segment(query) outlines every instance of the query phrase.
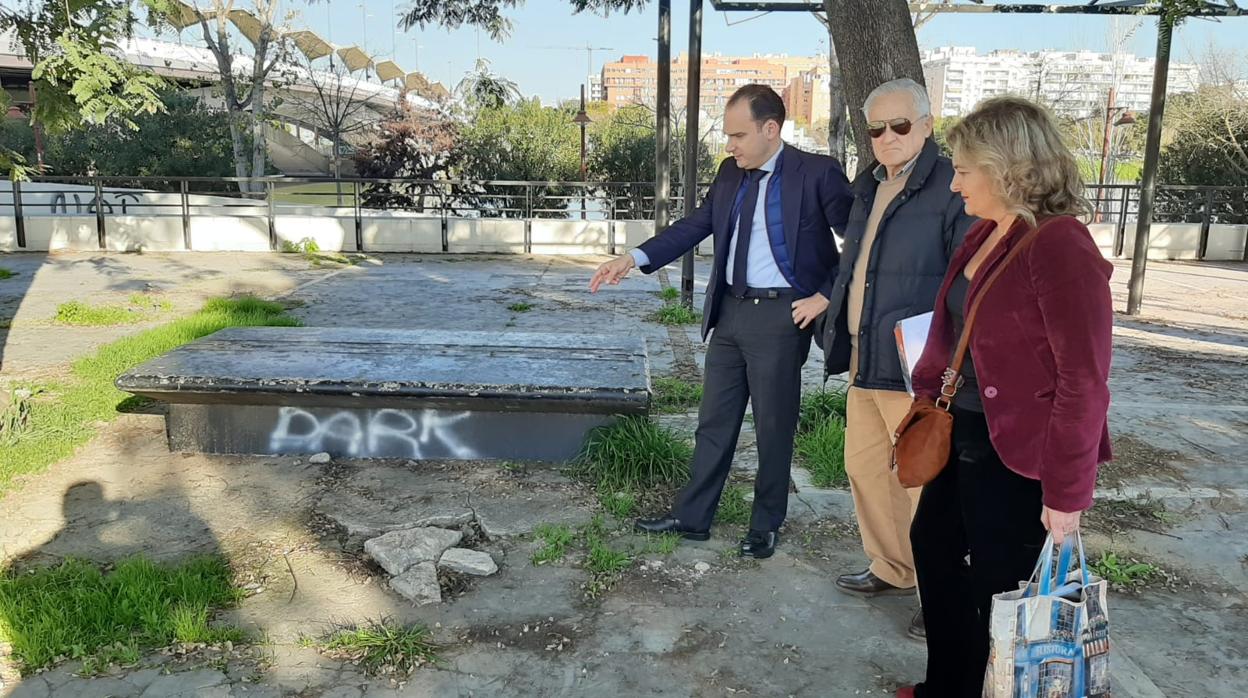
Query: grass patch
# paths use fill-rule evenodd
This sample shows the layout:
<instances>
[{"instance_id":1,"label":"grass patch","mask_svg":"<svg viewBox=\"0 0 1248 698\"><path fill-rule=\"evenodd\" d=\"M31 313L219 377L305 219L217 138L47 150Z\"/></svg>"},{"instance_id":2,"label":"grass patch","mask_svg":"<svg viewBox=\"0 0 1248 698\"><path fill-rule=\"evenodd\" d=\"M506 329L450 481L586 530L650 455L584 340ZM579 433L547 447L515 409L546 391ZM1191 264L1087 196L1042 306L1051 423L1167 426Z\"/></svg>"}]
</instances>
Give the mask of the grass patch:
<instances>
[{"instance_id":1,"label":"grass patch","mask_svg":"<svg viewBox=\"0 0 1248 698\"><path fill-rule=\"evenodd\" d=\"M632 561L632 555L626 551L619 551L611 549L603 539L595 539L591 541L585 564L586 570L595 575L601 576L614 575L628 568Z\"/></svg>"},{"instance_id":2,"label":"grass patch","mask_svg":"<svg viewBox=\"0 0 1248 698\"><path fill-rule=\"evenodd\" d=\"M507 306L507 310L518 313L523 313L531 311L535 307L533 304L526 302L516 302Z\"/></svg>"},{"instance_id":3,"label":"grass patch","mask_svg":"<svg viewBox=\"0 0 1248 698\"><path fill-rule=\"evenodd\" d=\"M845 423L843 417L831 416L824 419L809 430L798 433L795 439L795 451L803 467L810 471L814 485L820 488L838 488L848 486L848 481L844 460Z\"/></svg>"},{"instance_id":4,"label":"grass patch","mask_svg":"<svg viewBox=\"0 0 1248 698\"><path fill-rule=\"evenodd\" d=\"M69 301L59 305L54 319L57 323L73 326L109 326L130 324L149 319L153 313L171 311L173 307L171 301L140 293L130 294L127 304L111 304L93 305L77 301Z\"/></svg>"},{"instance_id":5,"label":"grass patch","mask_svg":"<svg viewBox=\"0 0 1248 698\"><path fill-rule=\"evenodd\" d=\"M23 437L13 444L0 444L0 497L6 492L15 477L39 472L72 453L95 434L98 423L110 420L118 414L117 408L130 396L112 384L121 373L184 344L227 327L267 325L299 326L298 320L285 314L281 305L248 297L233 299L213 299L195 314L116 341L102 347L94 354L74 362L70 378L61 383L45 386L47 394L31 401Z\"/></svg>"},{"instance_id":6,"label":"grass patch","mask_svg":"<svg viewBox=\"0 0 1248 698\"><path fill-rule=\"evenodd\" d=\"M681 540L681 536L676 533L664 533L656 535L650 535L646 537L647 540L642 552L648 554L655 554L668 555L673 554Z\"/></svg>"},{"instance_id":7,"label":"grass patch","mask_svg":"<svg viewBox=\"0 0 1248 698\"><path fill-rule=\"evenodd\" d=\"M534 565L562 562L567 555L568 549L574 540L574 532L566 525L542 524L535 529L535 534L542 543L542 547L533 553L531 560Z\"/></svg>"},{"instance_id":8,"label":"grass patch","mask_svg":"<svg viewBox=\"0 0 1248 698\"><path fill-rule=\"evenodd\" d=\"M6 280L14 277L18 275L17 272L13 272L13 271L6 268L0 267L0 280Z\"/></svg>"},{"instance_id":9,"label":"grass patch","mask_svg":"<svg viewBox=\"0 0 1248 698\"><path fill-rule=\"evenodd\" d=\"M680 290L674 287L664 287L657 295L665 301L674 301L680 298Z\"/></svg>"},{"instance_id":10,"label":"grass patch","mask_svg":"<svg viewBox=\"0 0 1248 698\"><path fill-rule=\"evenodd\" d=\"M0 445L11 445L16 444L19 438L29 430L31 412L35 397L44 391L39 387L28 388L14 388L10 392L7 404L0 411Z\"/></svg>"},{"instance_id":11,"label":"grass patch","mask_svg":"<svg viewBox=\"0 0 1248 698\"><path fill-rule=\"evenodd\" d=\"M635 491L644 490L660 485L682 483L688 476L688 463L692 453L691 446L670 430L659 426L644 417L632 416L622 418L613 424L593 430L587 439L585 447L573 469L607 491Z\"/></svg>"},{"instance_id":12,"label":"grass patch","mask_svg":"<svg viewBox=\"0 0 1248 698\"><path fill-rule=\"evenodd\" d=\"M1093 574L1104 579L1112 586L1128 590L1140 588L1159 575L1160 571L1155 565L1128 558L1121 558L1114 552L1103 552L1099 558L1091 562L1089 566Z\"/></svg>"},{"instance_id":13,"label":"grass patch","mask_svg":"<svg viewBox=\"0 0 1248 698\"><path fill-rule=\"evenodd\" d=\"M631 517L636 512L637 498L633 492L627 491L599 490L598 495L599 502L608 513L617 518L622 519Z\"/></svg>"},{"instance_id":14,"label":"grass patch","mask_svg":"<svg viewBox=\"0 0 1248 698\"><path fill-rule=\"evenodd\" d=\"M679 304L667 304L652 315L652 320L661 324L668 325L687 325L700 323L701 319L700 315L691 309Z\"/></svg>"},{"instance_id":15,"label":"grass patch","mask_svg":"<svg viewBox=\"0 0 1248 698\"><path fill-rule=\"evenodd\" d=\"M137 661L140 651L182 642L211 643L245 640L241 629L213 627L208 623L213 610L234 605L241 594L232 584L232 572L223 558L210 556L193 558L176 565L163 565L139 556L123 561L107 574L89 561L69 560L60 565L23 574L9 570L0 575L0 638L9 644L24 676L65 658L86 660L89 670L115 662Z\"/></svg>"},{"instance_id":16,"label":"grass patch","mask_svg":"<svg viewBox=\"0 0 1248 698\"><path fill-rule=\"evenodd\" d=\"M729 525L748 525L751 518L752 504L745 499L750 490L746 486L738 484L729 484L722 494L715 518L718 523Z\"/></svg>"},{"instance_id":17,"label":"grass patch","mask_svg":"<svg viewBox=\"0 0 1248 698\"><path fill-rule=\"evenodd\" d=\"M148 294L140 293L132 293L128 299L130 306L144 310L150 310L164 312L168 312L173 309L173 305L171 301Z\"/></svg>"},{"instance_id":18,"label":"grass patch","mask_svg":"<svg viewBox=\"0 0 1248 698\"><path fill-rule=\"evenodd\" d=\"M422 625L400 626L388 620L369 622L363 625L340 629L320 640L305 642L327 656L337 660L349 661L362 668L368 674L374 676L393 673L407 675L423 665L439 663L438 647L432 640L432 632Z\"/></svg>"},{"instance_id":19,"label":"grass patch","mask_svg":"<svg viewBox=\"0 0 1248 698\"><path fill-rule=\"evenodd\" d=\"M321 267L329 263L351 266L358 264L361 258L357 256L350 257L336 252L323 252L316 241L310 237L306 237L298 241L284 240L281 244L281 253L300 254L314 266Z\"/></svg>"},{"instance_id":20,"label":"grass patch","mask_svg":"<svg viewBox=\"0 0 1248 698\"><path fill-rule=\"evenodd\" d=\"M702 384L673 377L657 377L652 381L653 395L653 404L659 412L682 412L699 405L702 398Z\"/></svg>"},{"instance_id":21,"label":"grass patch","mask_svg":"<svg viewBox=\"0 0 1248 698\"><path fill-rule=\"evenodd\" d=\"M604 519L599 515L595 515L590 522L578 529L586 549L583 565L584 569L590 573L590 579L585 586L585 594L588 599L596 598L613 586L622 572L630 567L633 561L633 552L613 549L606 540L608 533Z\"/></svg>"},{"instance_id":22,"label":"grass patch","mask_svg":"<svg viewBox=\"0 0 1248 698\"><path fill-rule=\"evenodd\" d=\"M846 392L838 390L820 390L815 392L804 395L801 402L798 432L801 433L813 431L821 424L831 417L838 417L842 419L846 418Z\"/></svg>"},{"instance_id":23,"label":"grass patch","mask_svg":"<svg viewBox=\"0 0 1248 698\"><path fill-rule=\"evenodd\" d=\"M108 326L133 323L141 320L143 316L120 304L98 305L91 305L78 301L69 301L59 305L54 319L57 323L74 326Z\"/></svg>"},{"instance_id":24,"label":"grass patch","mask_svg":"<svg viewBox=\"0 0 1248 698\"><path fill-rule=\"evenodd\" d=\"M314 254L320 252L319 244L313 238L307 237L297 241L283 240L281 244L281 250L283 253L302 254Z\"/></svg>"}]
</instances>

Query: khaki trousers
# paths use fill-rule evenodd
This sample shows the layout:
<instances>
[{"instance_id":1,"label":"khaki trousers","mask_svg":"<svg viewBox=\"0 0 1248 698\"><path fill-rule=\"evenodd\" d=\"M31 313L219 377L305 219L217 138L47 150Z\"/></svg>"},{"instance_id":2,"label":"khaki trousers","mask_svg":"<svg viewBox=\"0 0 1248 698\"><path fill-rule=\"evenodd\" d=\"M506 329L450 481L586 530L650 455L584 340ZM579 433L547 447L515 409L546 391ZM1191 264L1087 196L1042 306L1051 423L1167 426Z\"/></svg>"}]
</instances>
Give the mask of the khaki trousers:
<instances>
[{"instance_id":1,"label":"khaki trousers","mask_svg":"<svg viewBox=\"0 0 1248 698\"><path fill-rule=\"evenodd\" d=\"M891 467L891 451L895 429L909 410L912 400L906 392L855 388L851 384L847 396L847 418L845 438L845 463L864 549L870 563L869 569L876 576L895 587L908 588L916 586L915 568L910 543L910 526L922 489L902 487ZM851 379L857 363L856 351L851 360Z\"/></svg>"}]
</instances>

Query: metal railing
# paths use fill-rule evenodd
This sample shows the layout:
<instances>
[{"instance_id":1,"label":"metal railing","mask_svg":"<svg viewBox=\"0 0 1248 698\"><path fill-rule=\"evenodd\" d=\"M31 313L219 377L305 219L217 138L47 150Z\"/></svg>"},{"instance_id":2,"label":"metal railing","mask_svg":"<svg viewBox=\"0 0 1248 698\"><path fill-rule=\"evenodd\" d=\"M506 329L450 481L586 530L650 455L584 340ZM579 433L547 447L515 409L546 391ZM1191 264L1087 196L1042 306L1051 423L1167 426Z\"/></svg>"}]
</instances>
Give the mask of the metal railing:
<instances>
[{"instance_id":1,"label":"metal railing","mask_svg":"<svg viewBox=\"0 0 1248 698\"><path fill-rule=\"evenodd\" d=\"M1153 211L1153 223L1184 223L1201 224L1196 259L1204 259L1208 251L1210 227L1215 224L1240 225L1248 224L1248 187L1173 185L1159 185L1156 190ZM1093 222L1115 224L1113 255L1122 257L1128 224L1134 224L1138 219L1140 186L1136 185L1101 185L1091 184L1086 186L1086 195L1094 207ZM1248 244L1243 257L1248 261Z\"/></svg>"},{"instance_id":2,"label":"metal railing","mask_svg":"<svg viewBox=\"0 0 1248 698\"><path fill-rule=\"evenodd\" d=\"M281 215L328 215L353 218L357 249L364 250L363 221L378 212L399 211L440 218L445 240L448 218L469 218L575 220L654 220L654 184L650 182L567 182L268 177L264 178L39 177L27 182L14 182L7 201L0 192L0 214L14 217L18 248L26 248L26 219L32 215L74 215L94 217L99 247L107 250L109 217L132 215L180 216L185 246L191 248L191 219L202 216L230 216L266 219L272 249L279 249L275 220ZM1248 187L1158 186L1154 208L1155 223L1200 223L1201 231L1197 258L1205 258L1211 224L1248 224ZM1129 224L1133 224L1138 213L1139 189L1137 185L1092 185L1087 186L1087 195L1095 207L1094 222L1115 224L1113 255L1121 257ZM669 208L673 220L683 216L683 186L673 182ZM710 183L698 184L697 199L702 199Z\"/></svg>"}]
</instances>

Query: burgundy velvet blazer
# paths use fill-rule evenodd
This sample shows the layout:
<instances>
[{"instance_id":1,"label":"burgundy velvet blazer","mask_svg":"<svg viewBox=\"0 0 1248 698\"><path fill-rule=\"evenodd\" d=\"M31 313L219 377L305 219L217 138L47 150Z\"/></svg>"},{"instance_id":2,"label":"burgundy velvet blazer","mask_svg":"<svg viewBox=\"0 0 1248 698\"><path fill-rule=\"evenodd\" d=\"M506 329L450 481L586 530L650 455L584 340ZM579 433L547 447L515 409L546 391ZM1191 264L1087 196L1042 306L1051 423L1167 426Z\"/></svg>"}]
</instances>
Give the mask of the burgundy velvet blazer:
<instances>
[{"instance_id":1,"label":"burgundy velvet blazer","mask_svg":"<svg viewBox=\"0 0 1248 698\"><path fill-rule=\"evenodd\" d=\"M1001 274L984 298L973 327L970 345L992 443L1005 465L1022 476L1041 481L1045 506L1063 512L1083 511L1091 506L1098 465L1112 458L1107 421L1110 396L1107 382L1111 363L1113 314L1109 281L1114 266L1100 253L1086 226L1071 216L1055 217ZM960 274L996 226L992 220L976 222L952 259L938 295L928 341L912 378L916 394L935 399L956 342L945 300L955 274ZM1020 219L978 270L968 292L968 300L976 297L982 284L1029 227Z\"/></svg>"}]
</instances>

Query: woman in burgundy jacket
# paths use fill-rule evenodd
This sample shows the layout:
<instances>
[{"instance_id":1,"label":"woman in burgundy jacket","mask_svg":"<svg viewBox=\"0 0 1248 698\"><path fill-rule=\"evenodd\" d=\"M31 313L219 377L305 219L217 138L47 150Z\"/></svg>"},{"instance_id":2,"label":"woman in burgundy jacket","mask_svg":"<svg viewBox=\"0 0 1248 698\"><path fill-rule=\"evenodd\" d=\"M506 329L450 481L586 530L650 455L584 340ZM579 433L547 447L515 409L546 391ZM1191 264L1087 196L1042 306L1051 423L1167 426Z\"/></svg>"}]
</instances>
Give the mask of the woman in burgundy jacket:
<instances>
[{"instance_id":1,"label":"woman in burgundy jacket","mask_svg":"<svg viewBox=\"0 0 1248 698\"><path fill-rule=\"evenodd\" d=\"M923 489L910 532L927 631L928 661L925 682L897 691L900 697L981 696L988 651L988 625L992 594L1016 589L1032 572L1048 530L1059 540L1078 529L1081 513L1090 507L1098 465L1111 458L1107 421L1113 316L1109 280L1112 269L1077 216L1089 213L1076 161L1063 143L1048 111L1019 97L989 98L947 133L956 170L951 188L962 195L967 213L980 218L954 255L937 299L928 342L912 379L917 397L937 398L971 300L1007 254L1034 225L1044 226L1005 268L983 298L973 326L960 389L952 401L953 439L949 465Z\"/></svg>"}]
</instances>

